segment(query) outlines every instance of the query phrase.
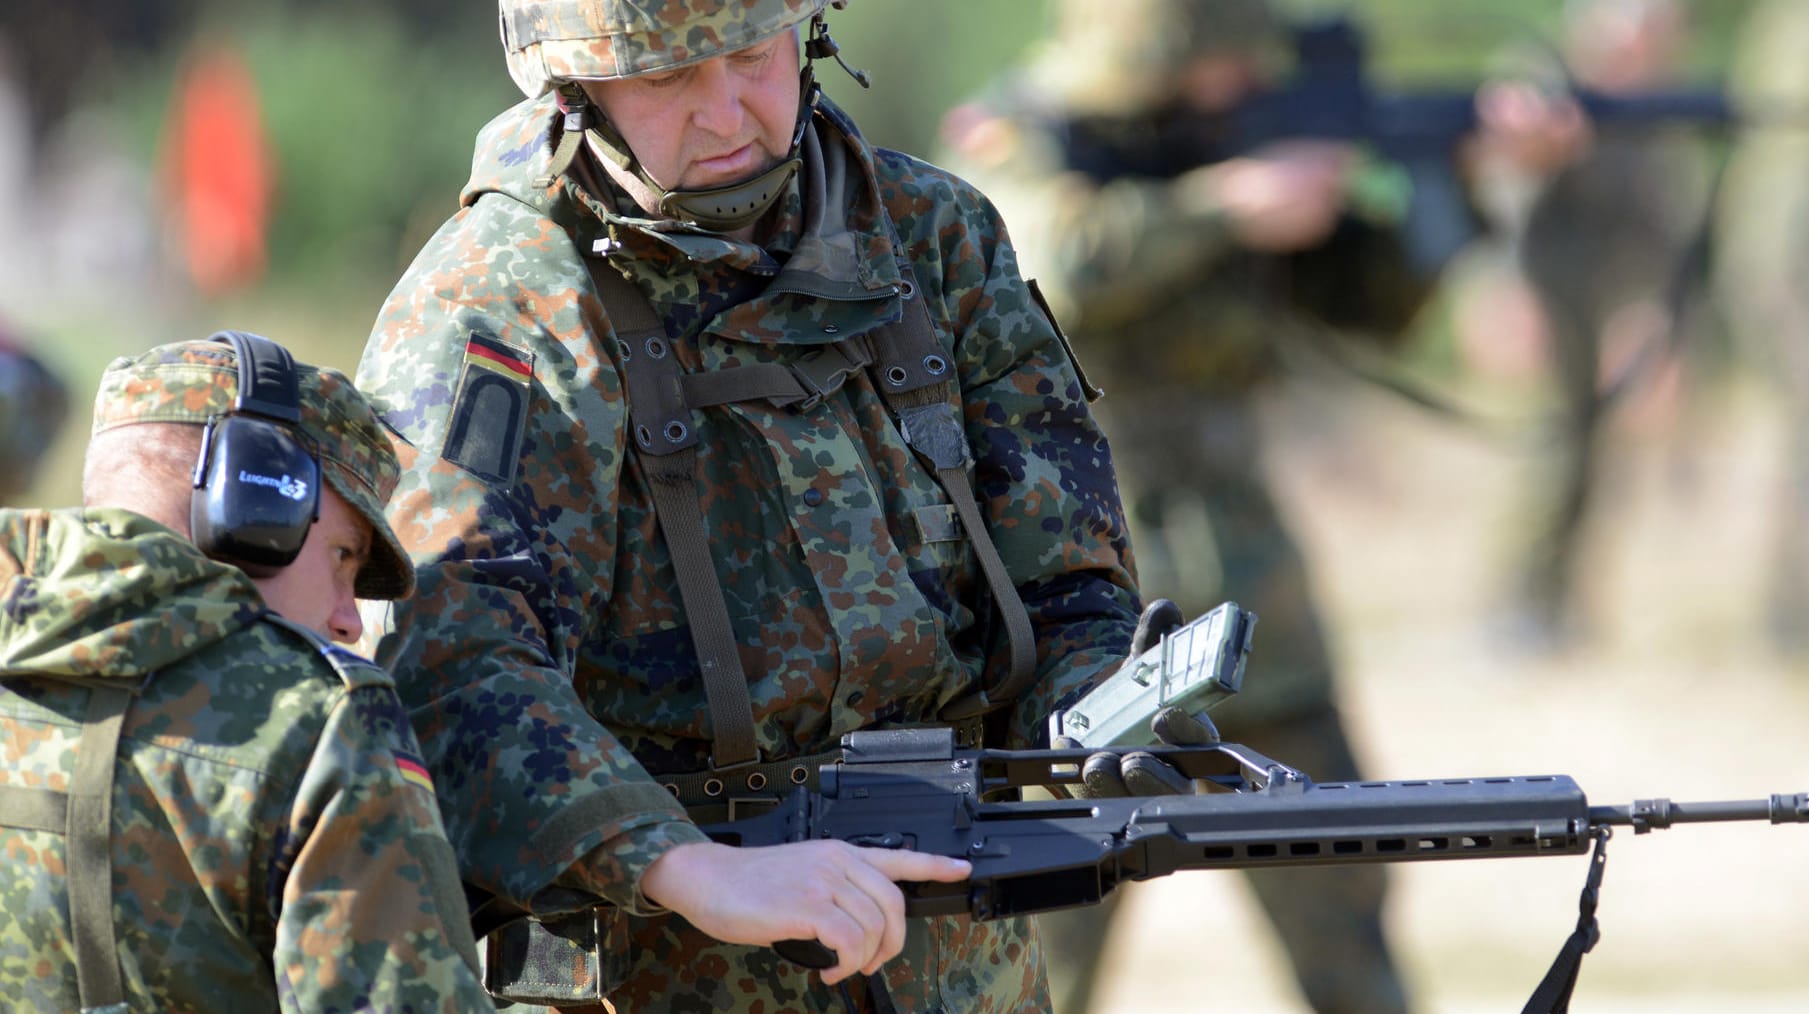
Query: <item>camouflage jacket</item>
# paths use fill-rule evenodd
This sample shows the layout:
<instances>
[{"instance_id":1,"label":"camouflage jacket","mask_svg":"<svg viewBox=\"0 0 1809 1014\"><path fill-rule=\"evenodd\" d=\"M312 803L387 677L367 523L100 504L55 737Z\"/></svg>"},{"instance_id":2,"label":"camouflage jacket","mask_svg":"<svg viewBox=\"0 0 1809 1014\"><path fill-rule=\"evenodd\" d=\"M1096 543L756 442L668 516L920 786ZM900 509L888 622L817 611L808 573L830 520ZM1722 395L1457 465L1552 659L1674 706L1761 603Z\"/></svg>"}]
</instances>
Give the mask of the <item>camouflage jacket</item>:
<instances>
[{"instance_id":1,"label":"camouflage jacket","mask_svg":"<svg viewBox=\"0 0 1809 1014\"><path fill-rule=\"evenodd\" d=\"M68 792L87 700L99 685L135 688L122 728L112 799L112 909L126 1006L149 1011L488 1010L455 869L406 718L387 676L351 654L269 621L256 589L240 571L208 560L176 533L127 511L0 511L0 743L0 785ZM0 825L0 993L14 1009L74 1011L79 1008L66 879L67 839L60 833Z\"/></svg>"},{"instance_id":2,"label":"camouflage jacket","mask_svg":"<svg viewBox=\"0 0 1809 1014\"><path fill-rule=\"evenodd\" d=\"M420 591L371 628L417 647L399 671L468 880L525 906L555 880L646 913L636 888L644 868L671 846L700 836L648 772L695 772L709 765L710 733L700 670L640 458L632 450L620 353L584 260L597 252L648 295L688 373L747 363L792 363L826 343L898 317L901 285L918 280L957 378L978 503L1035 627L1038 681L1013 714L1015 741L1033 741L1051 704L1123 656L1138 609L1109 453L1053 324L1032 300L992 206L967 184L908 156L870 148L827 101L814 119L813 158L779 209L779 227L761 247L682 226L616 214L569 176L545 179L558 118L551 96L514 107L482 131L462 208L428 244L383 308L357 377L399 436L404 472L390 517L419 564ZM985 582L946 495L909 449L865 370L807 411L747 402L696 412L702 510L745 670L760 748L768 760L825 752L854 728L926 721L1004 663L1005 645ZM893 966L919 1008L990 1009L972 993L1007 977L1012 998L1036 963L1018 928L970 927L939 919ZM739 987L701 983L708 965L637 952L638 986L612 996L664 1005L691 989L738 989L722 1001L796 1007L806 974ZM714 943L683 926L671 944L696 958ZM518 380L520 407L510 407L498 374ZM745 948L722 948L737 968L757 959Z\"/></svg>"}]
</instances>

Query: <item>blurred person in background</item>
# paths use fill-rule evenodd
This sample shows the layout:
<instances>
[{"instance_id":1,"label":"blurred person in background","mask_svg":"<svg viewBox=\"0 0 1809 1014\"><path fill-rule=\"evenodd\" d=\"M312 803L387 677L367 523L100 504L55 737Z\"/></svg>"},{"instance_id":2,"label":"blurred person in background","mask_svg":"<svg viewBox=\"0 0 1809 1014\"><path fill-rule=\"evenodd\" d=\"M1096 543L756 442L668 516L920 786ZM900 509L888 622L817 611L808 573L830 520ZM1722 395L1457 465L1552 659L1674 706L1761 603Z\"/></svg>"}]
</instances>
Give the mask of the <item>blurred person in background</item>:
<instances>
[{"instance_id":1,"label":"blurred person in background","mask_svg":"<svg viewBox=\"0 0 1809 1014\"><path fill-rule=\"evenodd\" d=\"M68 390L62 380L16 339L14 330L0 321L0 506L17 503L32 485L66 420L68 412Z\"/></svg>"},{"instance_id":2,"label":"blurred person in background","mask_svg":"<svg viewBox=\"0 0 1809 1014\"><path fill-rule=\"evenodd\" d=\"M1809 5L1795 0L1765 0L1753 8L1741 30L1733 58L1733 87L1740 109L1751 118L1735 138L1716 204L1715 282L1719 304L1739 349L1776 388L1785 413L1783 482L1787 491L1776 517L1775 553L1771 554L1766 617L1769 633L1778 648L1799 654L1809 650L1809 283L1809 59Z\"/></svg>"},{"instance_id":3,"label":"blurred person in background","mask_svg":"<svg viewBox=\"0 0 1809 1014\"><path fill-rule=\"evenodd\" d=\"M1697 279L1689 274L1691 245L1700 239L1710 182L1705 149L1692 126L1594 124L1586 154L1548 174L1521 163L1493 167L1496 182L1530 195L1501 227L1530 302L1516 335L1513 321L1496 314L1458 314L1472 332L1460 339L1472 348L1507 341L1540 344L1558 398L1556 427L1539 461L1526 512L1532 531L1513 559L1516 582L1500 631L1515 651L1562 650L1588 631L1582 555L1602 468L1601 454L1608 412L1632 396L1676 380L1675 341ZM1676 87L1689 29L1687 6L1677 0L1571 0L1564 6L1564 57L1574 84L1611 98ZM1509 290L1520 283L1510 275L1500 280Z\"/></svg>"},{"instance_id":4,"label":"blurred person in background","mask_svg":"<svg viewBox=\"0 0 1809 1014\"><path fill-rule=\"evenodd\" d=\"M391 600L410 595L414 575L381 510L399 474L395 456L372 410L342 373L294 363L281 345L234 331L229 339L177 343L113 361L101 377L84 467L82 508L0 511L0 739L9 744L0 769L0 992L16 1010L475 1011L492 1007L481 986L464 896L406 713L387 674L338 645L361 634L356 598Z\"/></svg>"},{"instance_id":5,"label":"blurred person in background","mask_svg":"<svg viewBox=\"0 0 1809 1014\"><path fill-rule=\"evenodd\" d=\"M1213 712L1224 736L1297 766L1316 780L1357 780L1361 771L1339 712L1331 656L1306 565L1263 473L1257 405L1276 385L1289 344L1321 340L1333 329L1391 342L1404 334L1438 278L1411 250L1403 222L1369 185L1383 170L1348 140L1285 136L1248 151L1223 148L1239 106L1279 84L1293 56L1289 27L1264 0L1151 0L1106 4L1070 0L1059 6L1055 35L1038 59L946 116L944 161L993 195L1023 256L1026 274L1038 280L1104 396L1098 413L1113 442L1145 599L1170 598L1191 618L1228 599L1257 613L1256 659L1245 690ZM1305 1002L1321 1013L1407 1010L1409 997L1383 928L1386 875L1380 866L1250 873L1247 879L1280 939ZM1059 1011L1087 1010L1114 900L1103 906L1041 916ZM1453 147L1486 143L1541 159L1561 157L1574 126L1527 115Z\"/></svg>"}]
</instances>

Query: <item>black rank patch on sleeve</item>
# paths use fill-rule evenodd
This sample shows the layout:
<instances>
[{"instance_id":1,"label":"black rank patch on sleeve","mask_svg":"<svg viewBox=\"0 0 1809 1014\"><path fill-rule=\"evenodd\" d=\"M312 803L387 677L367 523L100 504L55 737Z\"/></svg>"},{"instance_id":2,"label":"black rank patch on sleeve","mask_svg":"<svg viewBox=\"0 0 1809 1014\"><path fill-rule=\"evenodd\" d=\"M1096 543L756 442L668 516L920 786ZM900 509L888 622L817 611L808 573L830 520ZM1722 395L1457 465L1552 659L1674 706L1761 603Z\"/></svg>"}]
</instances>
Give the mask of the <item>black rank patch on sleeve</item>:
<instances>
[{"instance_id":1,"label":"black rank patch on sleeve","mask_svg":"<svg viewBox=\"0 0 1809 1014\"><path fill-rule=\"evenodd\" d=\"M442 456L486 481L507 486L515 478L528 408L533 374L533 353L518 349L489 336L473 332L467 341L462 372Z\"/></svg>"}]
</instances>

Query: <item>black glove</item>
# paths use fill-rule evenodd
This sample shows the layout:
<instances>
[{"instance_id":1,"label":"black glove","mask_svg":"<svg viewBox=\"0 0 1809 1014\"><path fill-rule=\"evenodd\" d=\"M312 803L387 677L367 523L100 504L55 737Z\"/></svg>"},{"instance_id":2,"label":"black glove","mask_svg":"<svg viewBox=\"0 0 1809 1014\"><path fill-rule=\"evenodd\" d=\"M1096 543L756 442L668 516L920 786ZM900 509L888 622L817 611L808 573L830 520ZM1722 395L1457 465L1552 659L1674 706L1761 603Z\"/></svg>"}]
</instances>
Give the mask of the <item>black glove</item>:
<instances>
[{"instance_id":1,"label":"black glove","mask_svg":"<svg viewBox=\"0 0 1809 1014\"><path fill-rule=\"evenodd\" d=\"M1142 613L1130 644L1125 661L1129 663L1157 645L1162 637L1185 625L1185 618L1179 607L1169 599L1157 599L1149 604Z\"/></svg>"},{"instance_id":2,"label":"black glove","mask_svg":"<svg viewBox=\"0 0 1809 1014\"><path fill-rule=\"evenodd\" d=\"M1192 793L1194 783L1175 768L1143 750L1121 754L1101 750L1089 756L1082 766L1082 785L1070 789L1079 798L1097 798ZM1218 731L1205 717L1196 718L1177 708L1164 708L1151 719L1151 728L1159 742L1172 746L1208 746L1219 741ZM1134 660L1158 644L1161 638L1186 623L1181 611L1171 600L1159 599L1149 604L1140 617L1126 660ZM1058 749L1079 747L1079 743L1066 737L1056 737L1051 745Z\"/></svg>"}]
</instances>

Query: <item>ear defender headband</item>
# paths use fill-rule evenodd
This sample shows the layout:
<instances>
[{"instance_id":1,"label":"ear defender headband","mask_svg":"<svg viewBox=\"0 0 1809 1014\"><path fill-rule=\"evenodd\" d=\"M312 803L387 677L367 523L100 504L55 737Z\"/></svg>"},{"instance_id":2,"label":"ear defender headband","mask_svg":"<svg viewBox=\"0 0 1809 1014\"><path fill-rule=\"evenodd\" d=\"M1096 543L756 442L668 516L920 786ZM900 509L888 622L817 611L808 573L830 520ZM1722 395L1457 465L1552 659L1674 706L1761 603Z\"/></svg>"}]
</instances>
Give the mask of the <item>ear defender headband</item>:
<instances>
[{"instance_id":1,"label":"ear defender headband","mask_svg":"<svg viewBox=\"0 0 1809 1014\"><path fill-rule=\"evenodd\" d=\"M190 518L192 540L209 557L238 567L253 577L269 577L295 560L319 511L321 469L316 454L299 436L300 398L293 358L286 348L262 336L240 331L220 331L208 339L233 345L238 371L237 394L229 414L208 420L193 478Z\"/></svg>"}]
</instances>

